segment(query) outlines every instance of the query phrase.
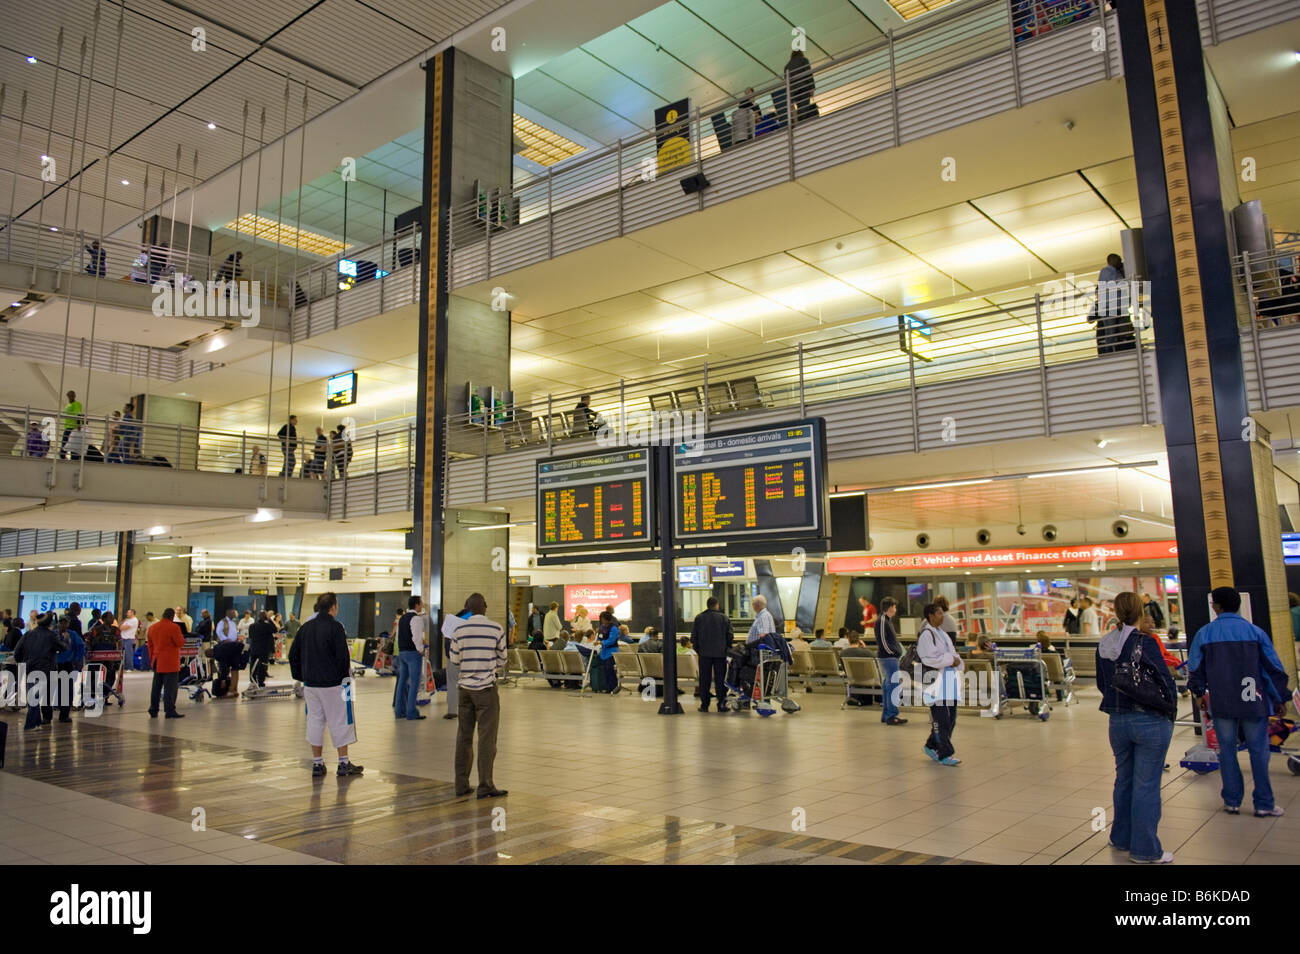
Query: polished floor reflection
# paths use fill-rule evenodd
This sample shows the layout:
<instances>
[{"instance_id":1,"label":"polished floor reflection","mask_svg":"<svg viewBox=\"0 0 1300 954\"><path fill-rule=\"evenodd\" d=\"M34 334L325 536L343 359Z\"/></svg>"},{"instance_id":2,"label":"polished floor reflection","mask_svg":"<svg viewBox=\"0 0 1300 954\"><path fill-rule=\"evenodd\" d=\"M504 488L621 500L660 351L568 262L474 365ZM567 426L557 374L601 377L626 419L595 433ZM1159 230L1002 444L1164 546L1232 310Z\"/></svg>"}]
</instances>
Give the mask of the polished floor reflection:
<instances>
[{"instance_id":1,"label":"polished floor reflection","mask_svg":"<svg viewBox=\"0 0 1300 954\"><path fill-rule=\"evenodd\" d=\"M802 713L769 719L688 712L668 719L638 695L583 697L536 682L504 688L496 781L512 793L504 800L456 799L449 782L456 722L443 720L440 699L421 723L392 719L392 680L368 677L357 685L359 737L352 756L367 767L359 779L326 778L311 779L301 702L223 700L181 704L186 720L150 720L144 712L148 676L129 678L126 707L27 733L17 713L0 714L10 725L8 763L0 782L0 861L125 859L183 863L887 863L1110 864L1116 859L1093 824L1097 807L1108 807L1113 773L1104 719L1087 689L1079 705L1057 709L1047 724L1020 716L996 721L962 714L954 738L964 764L954 769L935 765L923 756L924 712L906 709L907 727L883 727L877 710L842 710L833 690L801 695ZM1300 863L1300 783L1275 759L1272 782L1287 817L1265 820L1218 813L1218 779L1179 770L1176 760L1193 740L1189 729L1175 734L1164 784L1161 838L1180 860L1219 864ZM195 817L207 830L191 834Z\"/></svg>"}]
</instances>

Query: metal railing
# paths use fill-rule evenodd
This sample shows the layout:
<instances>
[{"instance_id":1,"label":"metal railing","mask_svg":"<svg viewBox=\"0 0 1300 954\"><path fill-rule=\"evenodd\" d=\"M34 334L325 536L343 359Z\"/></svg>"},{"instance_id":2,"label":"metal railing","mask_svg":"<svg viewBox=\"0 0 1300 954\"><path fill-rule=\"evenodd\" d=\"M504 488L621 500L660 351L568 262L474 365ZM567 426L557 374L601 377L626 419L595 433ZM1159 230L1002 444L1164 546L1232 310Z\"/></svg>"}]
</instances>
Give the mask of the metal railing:
<instances>
[{"instance_id":1,"label":"metal railing","mask_svg":"<svg viewBox=\"0 0 1300 954\"><path fill-rule=\"evenodd\" d=\"M665 428L682 428L695 433L747 413L784 409L803 415L808 406L884 391L911 390L914 416L918 387L1088 359L1102 353L1150 350L1152 339L1150 319L1138 308L1137 333L1102 330L1088 320L1087 310L1065 306L1071 299L1047 300L1037 295L996 306L986 303L957 309L939 320L897 315L877 322L878 327L856 335L794 343L752 356L696 365L679 371L507 405L456 413L447 417L446 442L452 460L485 457L530 445L551 451L564 442ZM579 408L580 396L590 395L590 405Z\"/></svg>"},{"instance_id":2,"label":"metal railing","mask_svg":"<svg viewBox=\"0 0 1300 954\"><path fill-rule=\"evenodd\" d=\"M274 281L274 269L248 269L231 256L220 260L163 244L151 245L108 237L100 238L81 231L64 230L60 226L0 216L0 247L8 263L150 285L156 282L239 280L259 283L260 299L267 304L276 304L280 300Z\"/></svg>"},{"instance_id":3,"label":"metal railing","mask_svg":"<svg viewBox=\"0 0 1300 954\"><path fill-rule=\"evenodd\" d=\"M901 143L927 131L901 129L900 113L909 110L906 92L924 81L993 59L1010 61L1014 82L1004 105L1009 108L1021 105L1022 94L1016 52L1043 37L1097 16L1105 29L1112 16L1100 1L1084 0L1067 22L1039 23L1032 12L1014 13L1006 0L977 0L948 6L852 50L812 63L812 79L784 76L744 94L693 108L682 124L690 140L690 157L668 168L659 169L657 132L648 131L551 166L544 175L534 175L446 210L452 250L483 244L481 268L474 268L474 279L506 270L493 268L493 245L504 231L612 196L616 207L599 209L600 224L619 236L636 227L636 193L656 182L659 173L705 172L705 161L754 147L748 174L760 177L764 165L782 182L797 176L795 128L808 120L877 101L877 121L885 131L880 142L856 129L853 141L819 144L835 154L828 165ZM546 233L528 237L527 261L556 254L556 235L549 224ZM755 113L754 133L735 123L739 110L752 108ZM1110 76L1107 43L1091 55L1104 65L1095 78ZM453 267L447 268L449 289L456 287ZM594 219L583 226L594 232L603 231ZM757 144L779 142L779 149L759 149ZM682 203L682 211L690 211L697 203ZM703 192L697 192L699 207L703 208ZM511 256L510 268L523 263Z\"/></svg>"},{"instance_id":4,"label":"metal railing","mask_svg":"<svg viewBox=\"0 0 1300 954\"><path fill-rule=\"evenodd\" d=\"M333 481L411 465L414 419L405 417L345 431L341 437L327 431L320 440L316 435L301 435L286 444L277 434L263 431L235 431L83 414L71 417L53 409L8 406L0 408L0 433L9 435L9 456L26 459L55 460L79 466L158 466L190 471Z\"/></svg>"}]
</instances>

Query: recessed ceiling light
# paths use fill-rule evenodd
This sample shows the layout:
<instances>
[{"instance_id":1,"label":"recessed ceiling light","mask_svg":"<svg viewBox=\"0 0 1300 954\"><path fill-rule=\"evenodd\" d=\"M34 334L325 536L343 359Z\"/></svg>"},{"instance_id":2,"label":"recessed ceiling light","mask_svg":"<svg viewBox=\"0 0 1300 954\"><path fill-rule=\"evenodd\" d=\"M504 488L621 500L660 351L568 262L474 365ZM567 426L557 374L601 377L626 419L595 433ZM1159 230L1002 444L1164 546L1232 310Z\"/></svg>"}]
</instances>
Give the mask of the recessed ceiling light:
<instances>
[{"instance_id":1,"label":"recessed ceiling light","mask_svg":"<svg viewBox=\"0 0 1300 954\"><path fill-rule=\"evenodd\" d=\"M11 307L12 307L16 308L21 307L22 303L21 301L16 301L11 303Z\"/></svg>"},{"instance_id":2,"label":"recessed ceiling light","mask_svg":"<svg viewBox=\"0 0 1300 954\"><path fill-rule=\"evenodd\" d=\"M129 186L130 184L129 180L125 179L121 179L121 184L125 186Z\"/></svg>"},{"instance_id":3,"label":"recessed ceiling light","mask_svg":"<svg viewBox=\"0 0 1300 954\"><path fill-rule=\"evenodd\" d=\"M27 56L25 61L29 64L36 64L38 61L35 56Z\"/></svg>"},{"instance_id":4,"label":"recessed ceiling light","mask_svg":"<svg viewBox=\"0 0 1300 954\"><path fill-rule=\"evenodd\" d=\"M58 232L58 228L56 227L50 227L49 231L54 232Z\"/></svg>"},{"instance_id":5,"label":"recessed ceiling light","mask_svg":"<svg viewBox=\"0 0 1300 954\"><path fill-rule=\"evenodd\" d=\"M1104 448L1109 444L1109 440L1102 438L1098 438L1095 443L1098 448Z\"/></svg>"},{"instance_id":6,"label":"recessed ceiling light","mask_svg":"<svg viewBox=\"0 0 1300 954\"><path fill-rule=\"evenodd\" d=\"M210 130L214 130L217 128L215 123L211 122L207 123L207 128Z\"/></svg>"}]
</instances>

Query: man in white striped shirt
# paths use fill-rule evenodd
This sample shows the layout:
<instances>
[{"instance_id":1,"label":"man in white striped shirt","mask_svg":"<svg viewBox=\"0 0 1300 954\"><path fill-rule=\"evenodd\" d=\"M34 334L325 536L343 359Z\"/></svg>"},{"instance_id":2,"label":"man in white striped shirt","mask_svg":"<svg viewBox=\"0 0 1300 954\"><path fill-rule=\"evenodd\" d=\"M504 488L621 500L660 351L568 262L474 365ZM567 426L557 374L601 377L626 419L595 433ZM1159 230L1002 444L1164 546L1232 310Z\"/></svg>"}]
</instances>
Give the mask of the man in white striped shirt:
<instances>
[{"instance_id":1,"label":"man in white striped shirt","mask_svg":"<svg viewBox=\"0 0 1300 954\"><path fill-rule=\"evenodd\" d=\"M508 792L496 788L492 780L499 722L499 699L496 684L496 671L507 663L506 635L502 626L486 617L486 601L480 593L473 593L464 604L472 615L460 621L450 636L449 659L458 669L458 713L459 721L455 752L455 790L458 797L470 794L469 771L473 754L473 736L476 723L478 728L478 780L477 797L481 799L503 796Z\"/></svg>"}]
</instances>

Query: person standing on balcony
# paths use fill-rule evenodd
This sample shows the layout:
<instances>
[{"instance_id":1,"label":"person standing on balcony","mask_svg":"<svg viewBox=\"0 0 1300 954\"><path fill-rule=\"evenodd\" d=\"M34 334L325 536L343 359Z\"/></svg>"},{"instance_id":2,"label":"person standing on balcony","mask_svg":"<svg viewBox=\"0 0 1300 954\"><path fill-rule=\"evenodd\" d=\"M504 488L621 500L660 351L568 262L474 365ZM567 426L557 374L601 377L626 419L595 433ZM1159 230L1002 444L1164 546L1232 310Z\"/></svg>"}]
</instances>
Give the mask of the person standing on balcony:
<instances>
[{"instance_id":1,"label":"person standing on balcony","mask_svg":"<svg viewBox=\"0 0 1300 954\"><path fill-rule=\"evenodd\" d=\"M74 430L64 432L64 440L63 455L74 461L80 461L86 453L89 446L89 433L85 426L84 420L78 420Z\"/></svg>"},{"instance_id":2,"label":"person standing on balcony","mask_svg":"<svg viewBox=\"0 0 1300 954\"><path fill-rule=\"evenodd\" d=\"M573 435L578 436L588 433L593 433L600 429L605 423L602 415L590 408L590 395L582 395L572 414L572 421Z\"/></svg>"},{"instance_id":3,"label":"person standing on balcony","mask_svg":"<svg viewBox=\"0 0 1300 954\"><path fill-rule=\"evenodd\" d=\"M120 423L117 431L119 439L120 456L123 461L128 461L139 455L140 449L139 445L140 431L134 413L134 406L133 402L127 402L123 409Z\"/></svg>"},{"instance_id":4,"label":"person standing on balcony","mask_svg":"<svg viewBox=\"0 0 1300 954\"><path fill-rule=\"evenodd\" d=\"M1098 276L1095 302L1088 316L1088 320L1096 324L1097 348L1099 355L1131 350L1136 348L1133 326L1128 313L1128 290L1122 258L1117 254L1111 253Z\"/></svg>"},{"instance_id":5,"label":"person standing on balcony","mask_svg":"<svg viewBox=\"0 0 1300 954\"><path fill-rule=\"evenodd\" d=\"M267 465L266 460L261 450L260 446L255 446L250 455L248 473L255 476L266 476L267 472Z\"/></svg>"},{"instance_id":6,"label":"person standing on balcony","mask_svg":"<svg viewBox=\"0 0 1300 954\"><path fill-rule=\"evenodd\" d=\"M784 74L788 85L790 101L794 110L793 122L801 122L814 117L818 114L810 99L816 90L810 61L802 51L794 49L784 69Z\"/></svg>"},{"instance_id":7,"label":"person standing on balcony","mask_svg":"<svg viewBox=\"0 0 1300 954\"><path fill-rule=\"evenodd\" d=\"M754 91L752 87L747 87L731 118L731 140L733 146L754 138L759 113L753 102Z\"/></svg>"},{"instance_id":8,"label":"person standing on balcony","mask_svg":"<svg viewBox=\"0 0 1300 954\"><path fill-rule=\"evenodd\" d=\"M66 457L65 449L71 434L78 426L80 422L80 416L83 411L83 405L77 400L75 391L69 390L66 396L68 401L63 410L63 429L62 433L60 457Z\"/></svg>"},{"instance_id":9,"label":"person standing on balcony","mask_svg":"<svg viewBox=\"0 0 1300 954\"><path fill-rule=\"evenodd\" d=\"M26 438L25 454L29 458L44 458L49 451L49 442L44 438L39 423L31 422Z\"/></svg>"},{"instance_id":10,"label":"person standing on balcony","mask_svg":"<svg viewBox=\"0 0 1300 954\"><path fill-rule=\"evenodd\" d=\"M102 277L106 276L106 251L101 248L100 240L95 240L89 245L84 247L89 256L89 262L84 269L86 273L93 276Z\"/></svg>"},{"instance_id":11,"label":"person standing on balcony","mask_svg":"<svg viewBox=\"0 0 1300 954\"><path fill-rule=\"evenodd\" d=\"M284 462L280 477L293 477L296 464L296 454L298 446L298 441L296 428L297 416L291 414L286 424L281 427L277 433L281 445Z\"/></svg>"}]
</instances>

